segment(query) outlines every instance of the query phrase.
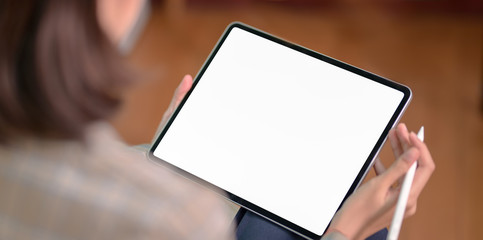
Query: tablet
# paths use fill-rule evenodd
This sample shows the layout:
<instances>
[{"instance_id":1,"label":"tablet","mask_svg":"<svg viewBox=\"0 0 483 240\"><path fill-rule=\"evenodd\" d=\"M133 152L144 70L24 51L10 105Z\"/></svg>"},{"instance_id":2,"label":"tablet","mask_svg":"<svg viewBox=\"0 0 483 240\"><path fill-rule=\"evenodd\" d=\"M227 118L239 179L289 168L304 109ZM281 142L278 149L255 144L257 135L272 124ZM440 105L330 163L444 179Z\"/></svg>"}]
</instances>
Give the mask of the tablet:
<instances>
[{"instance_id":1,"label":"tablet","mask_svg":"<svg viewBox=\"0 0 483 240\"><path fill-rule=\"evenodd\" d=\"M407 87L281 39L241 23L234 23L229 25L196 77L193 86L174 113L150 149L150 158L171 167L182 174L226 196L234 202L306 238L319 238L326 230L332 218L345 199L354 191L370 168L373 160L384 142L390 129L395 125L411 98L411 91Z\"/></svg>"}]
</instances>

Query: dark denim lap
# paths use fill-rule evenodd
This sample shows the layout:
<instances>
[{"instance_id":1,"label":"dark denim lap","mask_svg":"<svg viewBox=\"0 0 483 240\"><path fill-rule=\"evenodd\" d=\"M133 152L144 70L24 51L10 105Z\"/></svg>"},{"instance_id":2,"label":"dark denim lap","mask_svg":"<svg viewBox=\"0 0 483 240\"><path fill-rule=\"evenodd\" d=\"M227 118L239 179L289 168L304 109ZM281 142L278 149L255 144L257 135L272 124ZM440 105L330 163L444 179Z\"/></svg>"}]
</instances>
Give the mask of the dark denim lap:
<instances>
[{"instance_id":1,"label":"dark denim lap","mask_svg":"<svg viewBox=\"0 0 483 240\"><path fill-rule=\"evenodd\" d=\"M236 236L238 240L304 240L304 238L289 231L275 224L270 221L263 218L251 212L244 209L240 209L235 218L235 222L237 226L236 232ZM387 235L387 229L384 229L367 238L367 240L385 240Z\"/></svg>"}]
</instances>

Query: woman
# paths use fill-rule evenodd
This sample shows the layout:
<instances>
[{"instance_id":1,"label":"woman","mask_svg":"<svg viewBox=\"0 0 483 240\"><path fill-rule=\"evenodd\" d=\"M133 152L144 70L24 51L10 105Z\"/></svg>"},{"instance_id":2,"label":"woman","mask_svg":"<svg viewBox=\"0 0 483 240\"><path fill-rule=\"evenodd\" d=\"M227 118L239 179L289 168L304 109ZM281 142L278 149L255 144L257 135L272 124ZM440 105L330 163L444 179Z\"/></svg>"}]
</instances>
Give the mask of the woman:
<instances>
[{"instance_id":1,"label":"woman","mask_svg":"<svg viewBox=\"0 0 483 240\"><path fill-rule=\"evenodd\" d=\"M115 111L120 101L121 92L130 82L130 75L125 72L114 44L119 38L118 23L129 24L129 21L120 21L123 16L105 17L103 11L119 8L119 1L99 0L50 0L36 1L0 0L0 239L233 239L235 235L225 205L217 196L166 170L149 163L143 153L125 145L106 121ZM397 160L391 168L362 186L346 203L332 223L325 238L332 239L339 237L351 239L365 238L388 224L397 192L390 187L408 168L411 162L418 161L419 165L409 203L408 215L414 213L416 199L435 167L426 147L401 125L390 136ZM166 115L167 118L191 85L191 77L185 76ZM259 231L238 229L238 236ZM266 221L256 226L266 226Z\"/></svg>"}]
</instances>

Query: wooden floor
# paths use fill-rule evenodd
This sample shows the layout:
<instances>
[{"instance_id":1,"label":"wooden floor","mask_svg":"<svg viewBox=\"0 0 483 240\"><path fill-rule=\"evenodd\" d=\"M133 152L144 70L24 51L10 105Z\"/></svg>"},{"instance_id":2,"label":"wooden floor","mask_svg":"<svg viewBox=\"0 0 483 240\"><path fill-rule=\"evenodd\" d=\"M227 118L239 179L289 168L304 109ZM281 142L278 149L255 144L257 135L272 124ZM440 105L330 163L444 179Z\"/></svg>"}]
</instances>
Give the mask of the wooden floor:
<instances>
[{"instance_id":1,"label":"wooden floor","mask_svg":"<svg viewBox=\"0 0 483 240\"><path fill-rule=\"evenodd\" d=\"M113 123L128 143L135 144L149 142L178 82L187 73L195 75L228 23L235 21L241 21L327 55L410 86L414 94L413 100L402 120L415 132L423 124L426 129L426 139L436 163L436 171L420 197L417 214L404 222L400 239L483 239L483 115L480 107L483 78L483 18L459 14L421 13L396 11L374 7L358 6L335 9L320 7L313 9L282 6L276 3L250 5L198 7L184 5L181 1L166 1L153 7L150 21L128 60L139 68L140 82L127 93L125 105ZM392 160L390 151L386 146L381 154L387 165Z\"/></svg>"}]
</instances>

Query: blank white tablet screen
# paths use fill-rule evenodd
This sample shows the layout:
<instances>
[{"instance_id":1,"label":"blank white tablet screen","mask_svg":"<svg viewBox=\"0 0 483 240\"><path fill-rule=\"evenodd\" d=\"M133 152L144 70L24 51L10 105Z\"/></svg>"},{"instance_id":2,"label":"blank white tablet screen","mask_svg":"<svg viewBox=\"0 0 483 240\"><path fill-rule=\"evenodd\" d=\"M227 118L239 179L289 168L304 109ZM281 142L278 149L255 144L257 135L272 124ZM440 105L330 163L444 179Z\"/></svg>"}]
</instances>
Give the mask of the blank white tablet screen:
<instances>
[{"instance_id":1,"label":"blank white tablet screen","mask_svg":"<svg viewBox=\"0 0 483 240\"><path fill-rule=\"evenodd\" d=\"M235 27L231 31L154 152L155 156L294 223L319 235L323 233L402 99L404 93L391 88Z\"/></svg>"}]
</instances>

